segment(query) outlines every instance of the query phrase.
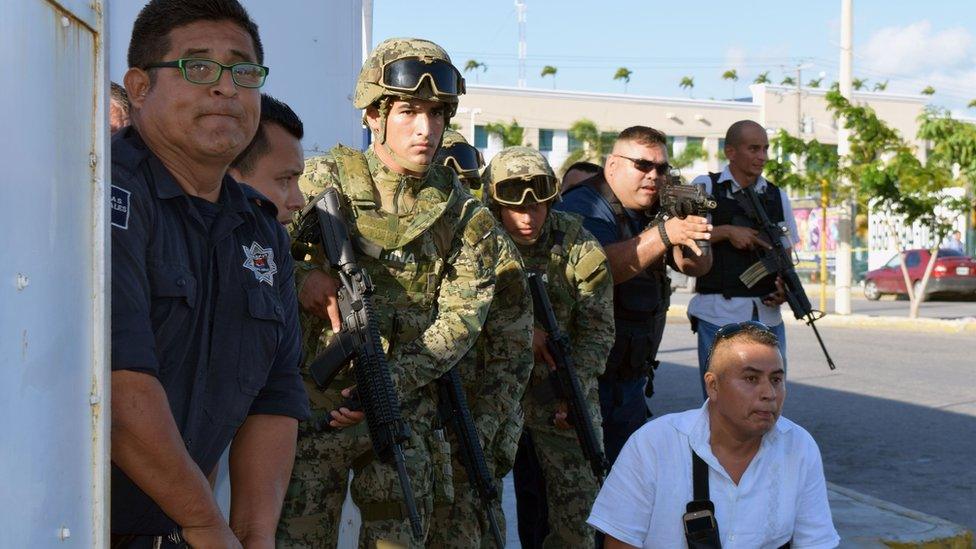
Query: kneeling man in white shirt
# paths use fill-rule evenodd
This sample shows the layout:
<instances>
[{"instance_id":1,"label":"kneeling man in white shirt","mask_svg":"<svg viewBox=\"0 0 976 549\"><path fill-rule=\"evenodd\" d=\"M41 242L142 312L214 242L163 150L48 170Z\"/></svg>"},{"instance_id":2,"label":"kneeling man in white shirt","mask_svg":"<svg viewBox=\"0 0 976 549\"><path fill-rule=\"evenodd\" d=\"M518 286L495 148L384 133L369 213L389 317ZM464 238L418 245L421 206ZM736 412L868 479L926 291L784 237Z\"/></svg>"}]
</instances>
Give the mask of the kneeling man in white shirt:
<instances>
[{"instance_id":1,"label":"kneeling man in white shirt","mask_svg":"<svg viewBox=\"0 0 976 549\"><path fill-rule=\"evenodd\" d=\"M832 522L820 452L809 432L780 415L786 393L785 374L775 335L765 325L751 321L727 325L718 331L704 377L708 398L702 408L660 417L635 432L626 443L593 506L587 523L606 534L605 548L673 548L686 546L686 527L693 531L711 523L717 529L716 544L694 545L700 547L780 548L789 542L790 549L835 548L840 541ZM686 507L694 498L693 451L707 466L707 485L698 480L708 497L699 499L691 510ZM713 505L714 512L699 511L701 500Z\"/></svg>"}]
</instances>

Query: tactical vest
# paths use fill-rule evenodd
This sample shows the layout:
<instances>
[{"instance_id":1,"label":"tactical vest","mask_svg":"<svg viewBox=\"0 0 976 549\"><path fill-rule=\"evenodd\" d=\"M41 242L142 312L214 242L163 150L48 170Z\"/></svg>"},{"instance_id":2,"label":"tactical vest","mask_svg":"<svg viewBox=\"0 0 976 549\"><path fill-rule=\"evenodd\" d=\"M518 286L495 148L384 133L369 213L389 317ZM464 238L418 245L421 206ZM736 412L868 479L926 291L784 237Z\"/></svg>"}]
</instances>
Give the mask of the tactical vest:
<instances>
[{"instance_id":1,"label":"tactical vest","mask_svg":"<svg viewBox=\"0 0 976 549\"><path fill-rule=\"evenodd\" d=\"M558 323L567 333L572 319L572 313L578 292L574 284L575 278L575 267L570 263L568 247L576 243L583 222L577 215L550 209L540 241L529 247L519 246L526 272L544 273L547 292Z\"/></svg>"},{"instance_id":2,"label":"tactical vest","mask_svg":"<svg viewBox=\"0 0 976 549\"><path fill-rule=\"evenodd\" d=\"M758 250L738 250L728 240L712 244L712 268L706 275L696 278L696 292L702 294L722 294L725 298L738 297L762 297L776 291L775 276L769 275L751 288L747 288L738 277L761 258ZM713 226L728 225L757 229L758 225L747 214L732 195L730 181L717 182L721 174L710 173L713 193L718 206L711 212ZM782 198L778 187L768 182L765 191L758 195L767 215L772 222L778 224L784 221Z\"/></svg>"},{"instance_id":3,"label":"tactical vest","mask_svg":"<svg viewBox=\"0 0 976 549\"><path fill-rule=\"evenodd\" d=\"M389 354L398 346L406 344L418 337L434 320L438 290L454 246L455 236L468 209L477 207L477 202L459 186L452 172L443 166L432 166L416 195L416 202L411 212L403 214L390 214L380 210L374 196L374 182L364 153L338 144L331 152L338 172L333 179L342 195L344 212L360 265L369 273L375 287L373 301L381 333L387 341Z\"/></svg>"},{"instance_id":4,"label":"tactical vest","mask_svg":"<svg viewBox=\"0 0 976 549\"><path fill-rule=\"evenodd\" d=\"M657 313L667 308L670 295L670 284L666 274L666 259L662 259L652 264L646 269L630 279L614 285L614 315L618 333L632 332L634 330L620 328L632 328L636 325L650 324ZM620 241L628 240L637 236L631 229L628 214L601 173L580 183L580 185L588 185L607 201L615 216ZM649 217L649 224L656 224Z\"/></svg>"}]
</instances>

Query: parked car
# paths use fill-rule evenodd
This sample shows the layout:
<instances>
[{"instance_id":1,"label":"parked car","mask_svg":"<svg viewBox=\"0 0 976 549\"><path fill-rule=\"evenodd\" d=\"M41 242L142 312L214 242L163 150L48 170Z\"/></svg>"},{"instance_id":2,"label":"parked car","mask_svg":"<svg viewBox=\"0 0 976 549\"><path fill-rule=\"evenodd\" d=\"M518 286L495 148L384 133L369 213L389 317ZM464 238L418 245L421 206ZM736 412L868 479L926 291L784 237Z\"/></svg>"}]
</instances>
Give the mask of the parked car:
<instances>
[{"instance_id":1,"label":"parked car","mask_svg":"<svg viewBox=\"0 0 976 549\"><path fill-rule=\"evenodd\" d=\"M926 297L938 295L955 295L971 297L976 296L976 260L955 250L942 248L939 252L925 292ZM907 295L907 289L901 267L899 255L895 254L883 267L865 273L864 296L870 300L876 300L885 294ZM921 288L921 282L931 255L928 249L915 249L904 252L906 265L914 293L918 294Z\"/></svg>"}]
</instances>

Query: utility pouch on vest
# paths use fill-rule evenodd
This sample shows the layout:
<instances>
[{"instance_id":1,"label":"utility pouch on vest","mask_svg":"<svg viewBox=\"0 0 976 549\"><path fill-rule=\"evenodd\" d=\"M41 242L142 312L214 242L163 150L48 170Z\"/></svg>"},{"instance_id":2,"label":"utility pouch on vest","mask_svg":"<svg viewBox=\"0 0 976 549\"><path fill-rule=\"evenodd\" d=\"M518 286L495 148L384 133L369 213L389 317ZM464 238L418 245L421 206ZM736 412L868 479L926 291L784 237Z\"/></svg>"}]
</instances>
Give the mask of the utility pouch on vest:
<instances>
[{"instance_id":1,"label":"utility pouch on vest","mask_svg":"<svg viewBox=\"0 0 976 549\"><path fill-rule=\"evenodd\" d=\"M454 493L453 472L451 461L451 444L446 440L443 429L430 431L428 440L433 475L433 499L435 507L452 504L455 497Z\"/></svg>"}]
</instances>

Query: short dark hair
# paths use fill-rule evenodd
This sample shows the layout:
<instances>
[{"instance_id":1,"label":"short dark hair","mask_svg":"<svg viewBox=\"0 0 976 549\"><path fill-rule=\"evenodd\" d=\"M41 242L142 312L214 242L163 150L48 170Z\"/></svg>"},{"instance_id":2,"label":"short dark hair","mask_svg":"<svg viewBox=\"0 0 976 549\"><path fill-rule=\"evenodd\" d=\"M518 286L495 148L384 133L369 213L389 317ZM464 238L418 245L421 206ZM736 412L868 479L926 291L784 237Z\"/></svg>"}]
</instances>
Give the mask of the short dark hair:
<instances>
[{"instance_id":1,"label":"short dark hair","mask_svg":"<svg viewBox=\"0 0 976 549\"><path fill-rule=\"evenodd\" d=\"M595 174L602 171L604 169L602 167L594 163L586 161L578 161L569 166L564 173L568 173L574 171L580 171L586 173Z\"/></svg>"},{"instance_id":2,"label":"short dark hair","mask_svg":"<svg viewBox=\"0 0 976 549\"><path fill-rule=\"evenodd\" d=\"M744 323L738 331L724 338L716 338L710 351L707 363L707 371L712 371L712 364L718 350L736 342L747 342L754 343L774 348L779 352L779 342L777 336L767 329L763 329L757 326Z\"/></svg>"},{"instance_id":3,"label":"short dark hair","mask_svg":"<svg viewBox=\"0 0 976 549\"><path fill-rule=\"evenodd\" d=\"M116 82L110 82L110 98L120 106L125 114L128 115L130 108L130 102L125 88Z\"/></svg>"},{"instance_id":4,"label":"short dark hair","mask_svg":"<svg viewBox=\"0 0 976 549\"><path fill-rule=\"evenodd\" d=\"M630 141L645 145L661 145L666 147L667 141L666 135L660 131L650 127L637 125L629 127L620 132L617 137L617 141Z\"/></svg>"},{"instance_id":5,"label":"short dark hair","mask_svg":"<svg viewBox=\"0 0 976 549\"><path fill-rule=\"evenodd\" d=\"M134 24L129 46L127 60L130 68L144 68L150 64L162 61L171 47L169 35L172 30L198 21L219 21L226 20L237 24L251 36L258 63L263 63L263 48L258 32L258 28L245 9L237 0L150 0L139 13Z\"/></svg>"},{"instance_id":6,"label":"short dark hair","mask_svg":"<svg viewBox=\"0 0 976 549\"><path fill-rule=\"evenodd\" d=\"M230 165L245 175L251 174L258 160L269 152L270 146L265 129L266 124L276 124L298 140L302 139L304 135L303 123L296 113L285 103L267 94L261 94L261 118L256 134L249 144Z\"/></svg>"},{"instance_id":7,"label":"short dark hair","mask_svg":"<svg viewBox=\"0 0 976 549\"><path fill-rule=\"evenodd\" d=\"M752 120L743 120L733 123L727 130L725 138L725 147L734 147L740 144L745 129L749 127L758 128L765 132L765 128L758 123Z\"/></svg>"}]
</instances>

